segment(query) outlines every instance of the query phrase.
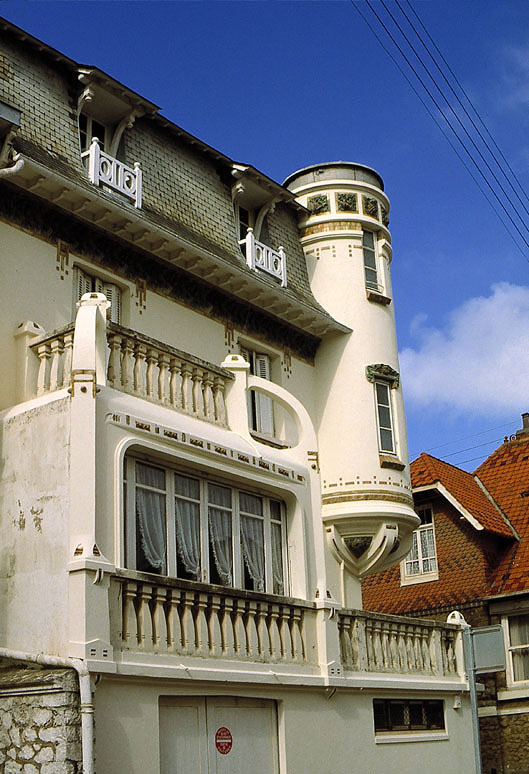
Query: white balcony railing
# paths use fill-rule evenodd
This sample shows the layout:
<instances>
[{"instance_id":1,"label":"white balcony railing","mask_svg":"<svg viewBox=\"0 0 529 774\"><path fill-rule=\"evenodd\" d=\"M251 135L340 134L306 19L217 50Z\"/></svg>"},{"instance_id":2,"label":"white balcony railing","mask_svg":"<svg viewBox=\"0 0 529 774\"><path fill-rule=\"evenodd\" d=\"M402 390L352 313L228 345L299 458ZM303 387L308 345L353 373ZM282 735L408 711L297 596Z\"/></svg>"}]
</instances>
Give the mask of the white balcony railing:
<instances>
[{"instance_id":1,"label":"white balcony railing","mask_svg":"<svg viewBox=\"0 0 529 774\"><path fill-rule=\"evenodd\" d=\"M459 672L456 654L456 639L458 635L458 627L454 625L355 610L340 612L338 618L341 658L345 672L367 672L429 675L444 678L455 678Z\"/></svg>"},{"instance_id":2,"label":"white balcony railing","mask_svg":"<svg viewBox=\"0 0 529 774\"><path fill-rule=\"evenodd\" d=\"M82 158L87 161L89 178L93 184L106 186L122 194L133 201L136 208L140 209L142 205L142 172L138 162L134 163L134 168L129 167L108 154L100 148L98 138L93 137L89 150L82 153Z\"/></svg>"},{"instance_id":3,"label":"white balcony railing","mask_svg":"<svg viewBox=\"0 0 529 774\"><path fill-rule=\"evenodd\" d=\"M285 251L283 247L279 247L277 251L262 243L256 240L253 233L253 229L249 228L245 239L240 240L239 244L244 248L247 263L250 268L263 271L280 281L282 287L286 287L287 283Z\"/></svg>"},{"instance_id":4,"label":"white balcony railing","mask_svg":"<svg viewBox=\"0 0 529 774\"><path fill-rule=\"evenodd\" d=\"M107 379L108 385L122 391L226 427L228 423L225 401L225 384L234 377L228 371L124 327L110 322L107 330L108 354ZM68 327L37 340L31 347L38 358L36 381L31 392L36 396L68 387L71 382L71 374L74 328L73 322Z\"/></svg>"},{"instance_id":5,"label":"white balcony railing","mask_svg":"<svg viewBox=\"0 0 529 774\"><path fill-rule=\"evenodd\" d=\"M111 608L111 627L115 652L156 653L179 656L191 656L259 662L307 665L317 663L316 630L316 611L314 605L296 600L284 600L232 589L220 589L168 579L156 583L144 582L139 574L121 571L119 575L112 578L110 590Z\"/></svg>"}]
</instances>

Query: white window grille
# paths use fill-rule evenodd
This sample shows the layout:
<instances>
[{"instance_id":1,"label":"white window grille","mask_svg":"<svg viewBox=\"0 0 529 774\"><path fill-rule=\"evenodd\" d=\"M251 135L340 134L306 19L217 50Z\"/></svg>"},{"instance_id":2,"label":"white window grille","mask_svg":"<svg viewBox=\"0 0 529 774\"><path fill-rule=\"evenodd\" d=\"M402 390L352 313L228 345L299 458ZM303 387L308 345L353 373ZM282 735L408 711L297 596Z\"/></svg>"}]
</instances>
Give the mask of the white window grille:
<instances>
[{"instance_id":1,"label":"white window grille","mask_svg":"<svg viewBox=\"0 0 529 774\"><path fill-rule=\"evenodd\" d=\"M375 391L377 414L379 441L380 452L394 454L395 450L394 434L391 402L390 387L386 382L380 381L375 381Z\"/></svg>"},{"instance_id":2,"label":"white window grille","mask_svg":"<svg viewBox=\"0 0 529 774\"><path fill-rule=\"evenodd\" d=\"M433 509L429 506L425 506L417 509L417 513L421 521L420 527L414 531L412 548L405 561L405 574L409 576L432 573L437 572L437 564L435 539L433 517Z\"/></svg>"},{"instance_id":3,"label":"white window grille","mask_svg":"<svg viewBox=\"0 0 529 774\"><path fill-rule=\"evenodd\" d=\"M109 318L111 322L121 323L121 308L122 304L121 293L121 289L116 285L89 274L78 267L77 266L75 276L75 289L76 295L75 300L79 301L84 294L94 292L103 293L111 305L109 311Z\"/></svg>"},{"instance_id":4,"label":"white window grille","mask_svg":"<svg viewBox=\"0 0 529 774\"><path fill-rule=\"evenodd\" d=\"M510 668L513 682L529 681L529 614L516 615L509 616L508 621L508 639Z\"/></svg>"},{"instance_id":5,"label":"white window grille","mask_svg":"<svg viewBox=\"0 0 529 774\"><path fill-rule=\"evenodd\" d=\"M281 595L286 594L286 547L284 504L278 500L173 469L127 456L125 460L126 540L126 563L128 567L145 572Z\"/></svg>"}]
</instances>

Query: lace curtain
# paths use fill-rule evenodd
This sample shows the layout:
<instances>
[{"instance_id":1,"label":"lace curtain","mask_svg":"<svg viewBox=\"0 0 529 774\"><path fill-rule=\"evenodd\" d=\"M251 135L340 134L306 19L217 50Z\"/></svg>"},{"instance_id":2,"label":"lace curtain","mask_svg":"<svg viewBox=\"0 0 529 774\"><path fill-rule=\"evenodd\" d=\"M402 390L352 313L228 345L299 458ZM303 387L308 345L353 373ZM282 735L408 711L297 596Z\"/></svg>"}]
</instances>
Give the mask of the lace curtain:
<instances>
[{"instance_id":1,"label":"lace curtain","mask_svg":"<svg viewBox=\"0 0 529 774\"><path fill-rule=\"evenodd\" d=\"M513 676L515 681L525 680L529 680L529 615L521 615L509 617L509 623L510 643L511 647L524 645L528 647L510 651L512 652Z\"/></svg>"},{"instance_id":2,"label":"lace curtain","mask_svg":"<svg viewBox=\"0 0 529 774\"><path fill-rule=\"evenodd\" d=\"M141 484L158 489L165 489L165 474L163 470L137 463L136 468L136 516L139 529L141 545L146 559L150 566L162 574L166 574L166 540L165 507L166 498L164 492L157 492L142 488Z\"/></svg>"},{"instance_id":3,"label":"lace curtain","mask_svg":"<svg viewBox=\"0 0 529 774\"><path fill-rule=\"evenodd\" d=\"M284 592L282 539L282 532L280 524L272 523L271 526L272 553L272 565L273 587L273 593L282 595Z\"/></svg>"},{"instance_id":4,"label":"lace curtain","mask_svg":"<svg viewBox=\"0 0 529 774\"><path fill-rule=\"evenodd\" d=\"M263 522L257 519L241 515L240 519L241 537L241 542L244 561L254 585L254 590L259 591L264 591L265 587L264 566L264 547Z\"/></svg>"},{"instance_id":5,"label":"lace curtain","mask_svg":"<svg viewBox=\"0 0 529 774\"><path fill-rule=\"evenodd\" d=\"M209 538L214 558L216 569L223 585L233 585L232 564L232 524L231 501L231 490L225 487L210 484L208 488L208 495L209 503L208 510Z\"/></svg>"}]
</instances>

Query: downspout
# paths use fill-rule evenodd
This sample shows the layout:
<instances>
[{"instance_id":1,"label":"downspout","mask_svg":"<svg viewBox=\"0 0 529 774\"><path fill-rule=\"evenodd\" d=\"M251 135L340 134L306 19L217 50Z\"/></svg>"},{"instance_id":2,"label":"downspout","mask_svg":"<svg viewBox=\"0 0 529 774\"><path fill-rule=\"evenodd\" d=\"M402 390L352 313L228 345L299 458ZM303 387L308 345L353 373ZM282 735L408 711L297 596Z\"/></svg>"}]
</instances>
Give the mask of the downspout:
<instances>
[{"instance_id":1,"label":"downspout","mask_svg":"<svg viewBox=\"0 0 529 774\"><path fill-rule=\"evenodd\" d=\"M0 169L0 178L5 177L12 176L21 172L25 164L24 158L16 157L16 161L13 166Z\"/></svg>"},{"instance_id":2,"label":"downspout","mask_svg":"<svg viewBox=\"0 0 529 774\"><path fill-rule=\"evenodd\" d=\"M65 658L43 654L32 654L0 647L0 658L5 658L34 663L45 666L73 668L77 673L79 681L81 712L82 765L82 774L95 774L94 761L94 749L93 745L94 735L94 709L90 679L90 674L84 661L77 659Z\"/></svg>"}]
</instances>

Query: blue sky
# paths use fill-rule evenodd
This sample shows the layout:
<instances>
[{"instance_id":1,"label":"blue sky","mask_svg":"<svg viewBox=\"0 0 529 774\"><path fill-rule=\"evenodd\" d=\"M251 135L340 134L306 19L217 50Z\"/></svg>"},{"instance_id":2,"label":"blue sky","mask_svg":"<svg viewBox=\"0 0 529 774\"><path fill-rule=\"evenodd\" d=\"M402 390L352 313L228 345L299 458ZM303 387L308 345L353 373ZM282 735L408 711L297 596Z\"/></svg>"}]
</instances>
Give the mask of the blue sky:
<instances>
[{"instance_id":1,"label":"blue sky","mask_svg":"<svg viewBox=\"0 0 529 774\"><path fill-rule=\"evenodd\" d=\"M529 409L529 248L509 234L399 70L384 51L350 1L175 2L44 1L0 0L0 14L79 62L96 65L160 106L163 115L238 161L250 163L280 182L291 172L309 164L339 159L361 162L380 171L392 204L391 224L394 252L392 272L411 455L424 450L472 470L505 436L521 426L520 413ZM467 91L525 190L529 184L529 4L523 0L423 0L412 5ZM357 3L361 11L372 19L366 2ZM385 13L382 3L374 3L379 14Z\"/></svg>"}]
</instances>

